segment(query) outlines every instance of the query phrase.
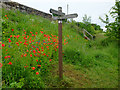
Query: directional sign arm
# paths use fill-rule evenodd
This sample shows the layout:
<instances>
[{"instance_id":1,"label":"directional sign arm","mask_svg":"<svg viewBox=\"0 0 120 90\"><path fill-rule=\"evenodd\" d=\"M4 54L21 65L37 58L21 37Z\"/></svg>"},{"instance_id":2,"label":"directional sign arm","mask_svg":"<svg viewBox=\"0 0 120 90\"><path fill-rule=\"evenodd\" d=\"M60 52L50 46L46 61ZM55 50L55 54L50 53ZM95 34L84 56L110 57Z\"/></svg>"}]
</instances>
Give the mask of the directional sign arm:
<instances>
[{"instance_id":1,"label":"directional sign arm","mask_svg":"<svg viewBox=\"0 0 120 90\"><path fill-rule=\"evenodd\" d=\"M59 17L57 16L53 17L53 20L62 19L74 18L78 17L78 14L74 13L76 14L70 14Z\"/></svg>"},{"instance_id":2,"label":"directional sign arm","mask_svg":"<svg viewBox=\"0 0 120 90\"><path fill-rule=\"evenodd\" d=\"M61 16L65 15L65 13L52 9L50 9L50 13L57 14L55 15Z\"/></svg>"}]
</instances>

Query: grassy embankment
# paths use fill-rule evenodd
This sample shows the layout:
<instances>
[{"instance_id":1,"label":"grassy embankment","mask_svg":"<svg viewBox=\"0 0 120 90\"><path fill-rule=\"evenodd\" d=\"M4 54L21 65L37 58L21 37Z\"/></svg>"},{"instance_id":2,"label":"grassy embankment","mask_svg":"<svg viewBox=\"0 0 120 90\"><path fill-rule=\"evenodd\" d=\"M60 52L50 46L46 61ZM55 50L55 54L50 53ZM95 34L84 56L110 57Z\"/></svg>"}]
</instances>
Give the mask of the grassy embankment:
<instances>
[{"instance_id":1,"label":"grassy embankment","mask_svg":"<svg viewBox=\"0 0 120 90\"><path fill-rule=\"evenodd\" d=\"M72 23L67 24L63 22L63 65L64 73L63 80L59 81L58 76L58 37L57 39L58 33L58 26L57 22L51 23L50 21L39 16L26 14L27 13L21 13L18 11L10 10L10 11L3 9L2 12L2 33L3 31L2 44L6 45L2 48L2 82L3 88L9 87L24 88L38 88L43 87L41 88L48 87L52 88L55 87L61 87L68 88L66 87L81 88L85 87L88 88L114 88L118 86L118 46L117 41L110 40L105 36L101 33L96 34L96 39L93 41L88 41L83 38L74 27ZM13 36L15 35L16 37Z\"/></svg>"}]
</instances>

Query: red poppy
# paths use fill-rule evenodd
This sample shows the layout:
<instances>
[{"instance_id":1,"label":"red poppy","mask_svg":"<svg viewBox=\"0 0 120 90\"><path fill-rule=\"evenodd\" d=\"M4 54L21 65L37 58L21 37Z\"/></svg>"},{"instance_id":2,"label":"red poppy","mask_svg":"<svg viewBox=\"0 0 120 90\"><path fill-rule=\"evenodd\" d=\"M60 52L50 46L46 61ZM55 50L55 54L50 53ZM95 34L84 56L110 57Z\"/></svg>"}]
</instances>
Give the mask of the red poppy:
<instances>
[{"instance_id":1,"label":"red poppy","mask_svg":"<svg viewBox=\"0 0 120 90\"><path fill-rule=\"evenodd\" d=\"M23 55L20 56L23 57Z\"/></svg>"},{"instance_id":2,"label":"red poppy","mask_svg":"<svg viewBox=\"0 0 120 90\"><path fill-rule=\"evenodd\" d=\"M36 61L38 62L38 58Z\"/></svg>"},{"instance_id":3,"label":"red poppy","mask_svg":"<svg viewBox=\"0 0 120 90\"><path fill-rule=\"evenodd\" d=\"M11 40L8 41L11 42Z\"/></svg>"},{"instance_id":4,"label":"red poppy","mask_svg":"<svg viewBox=\"0 0 120 90\"><path fill-rule=\"evenodd\" d=\"M36 75L40 74L38 73L40 72L36 72Z\"/></svg>"},{"instance_id":5,"label":"red poppy","mask_svg":"<svg viewBox=\"0 0 120 90\"><path fill-rule=\"evenodd\" d=\"M37 51L33 50L33 54L34 53Z\"/></svg>"},{"instance_id":6,"label":"red poppy","mask_svg":"<svg viewBox=\"0 0 120 90\"><path fill-rule=\"evenodd\" d=\"M10 62L7 64L12 65L12 63Z\"/></svg>"},{"instance_id":7,"label":"red poppy","mask_svg":"<svg viewBox=\"0 0 120 90\"><path fill-rule=\"evenodd\" d=\"M35 67L31 67L33 71L35 68Z\"/></svg>"},{"instance_id":8,"label":"red poppy","mask_svg":"<svg viewBox=\"0 0 120 90\"><path fill-rule=\"evenodd\" d=\"M32 57L32 54L30 54L30 57Z\"/></svg>"},{"instance_id":9,"label":"red poppy","mask_svg":"<svg viewBox=\"0 0 120 90\"><path fill-rule=\"evenodd\" d=\"M39 67L41 67L41 65L36 65Z\"/></svg>"},{"instance_id":10,"label":"red poppy","mask_svg":"<svg viewBox=\"0 0 120 90\"><path fill-rule=\"evenodd\" d=\"M16 44L19 44L19 42L16 42Z\"/></svg>"},{"instance_id":11,"label":"red poppy","mask_svg":"<svg viewBox=\"0 0 120 90\"><path fill-rule=\"evenodd\" d=\"M37 35L37 32L36 33Z\"/></svg>"},{"instance_id":12,"label":"red poppy","mask_svg":"<svg viewBox=\"0 0 120 90\"><path fill-rule=\"evenodd\" d=\"M49 61L52 61L52 59L49 59Z\"/></svg>"},{"instance_id":13,"label":"red poppy","mask_svg":"<svg viewBox=\"0 0 120 90\"><path fill-rule=\"evenodd\" d=\"M28 50L27 51L28 53Z\"/></svg>"},{"instance_id":14,"label":"red poppy","mask_svg":"<svg viewBox=\"0 0 120 90\"><path fill-rule=\"evenodd\" d=\"M19 36L20 35L17 35L17 39Z\"/></svg>"},{"instance_id":15,"label":"red poppy","mask_svg":"<svg viewBox=\"0 0 120 90\"><path fill-rule=\"evenodd\" d=\"M34 36L34 34L31 35Z\"/></svg>"},{"instance_id":16,"label":"red poppy","mask_svg":"<svg viewBox=\"0 0 120 90\"><path fill-rule=\"evenodd\" d=\"M40 49L36 48L37 51Z\"/></svg>"},{"instance_id":17,"label":"red poppy","mask_svg":"<svg viewBox=\"0 0 120 90\"><path fill-rule=\"evenodd\" d=\"M14 31L14 29L11 30Z\"/></svg>"},{"instance_id":18,"label":"red poppy","mask_svg":"<svg viewBox=\"0 0 120 90\"><path fill-rule=\"evenodd\" d=\"M10 58L10 56L7 57Z\"/></svg>"},{"instance_id":19,"label":"red poppy","mask_svg":"<svg viewBox=\"0 0 120 90\"><path fill-rule=\"evenodd\" d=\"M46 37L48 36L44 34L44 37Z\"/></svg>"},{"instance_id":20,"label":"red poppy","mask_svg":"<svg viewBox=\"0 0 120 90\"><path fill-rule=\"evenodd\" d=\"M7 15L4 16L7 17Z\"/></svg>"},{"instance_id":21,"label":"red poppy","mask_svg":"<svg viewBox=\"0 0 120 90\"><path fill-rule=\"evenodd\" d=\"M1 62L0 64L0 68L3 66Z\"/></svg>"},{"instance_id":22,"label":"red poppy","mask_svg":"<svg viewBox=\"0 0 120 90\"><path fill-rule=\"evenodd\" d=\"M9 57L7 56L4 57L5 59Z\"/></svg>"},{"instance_id":23,"label":"red poppy","mask_svg":"<svg viewBox=\"0 0 120 90\"><path fill-rule=\"evenodd\" d=\"M2 44L2 47L6 46L4 45L6 44Z\"/></svg>"},{"instance_id":24,"label":"red poppy","mask_svg":"<svg viewBox=\"0 0 120 90\"><path fill-rule=\"evenodd\" d=\"M32 34L31 30L30 33Z\"/></svg>"},{"instance_id":25,"label":"red poppy","mask_svg":"<svg viewBox=\"0 0 120 90\"><path fill-rule=\"evenodd\" d=\"M28 66L24 66L26 70L26 68Z\"/></svg>"}]
</instances>

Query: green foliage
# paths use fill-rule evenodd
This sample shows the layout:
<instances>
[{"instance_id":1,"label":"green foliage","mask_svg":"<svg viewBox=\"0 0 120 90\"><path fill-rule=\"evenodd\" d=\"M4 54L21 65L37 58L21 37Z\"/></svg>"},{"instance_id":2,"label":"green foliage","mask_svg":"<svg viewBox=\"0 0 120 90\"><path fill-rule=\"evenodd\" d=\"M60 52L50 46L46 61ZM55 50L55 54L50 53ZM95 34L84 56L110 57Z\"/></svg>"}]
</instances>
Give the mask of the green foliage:
<instances>
[{"instance_id":1,"label":"green foliage","mask_svg":"<svg viewBox=\"0 0 120 90\"><path fill-rule=\"evenodd\" d=\"M54 72L55 69L58 64L58 50L55 45L56 44L50 45L49 44L49 57L44 57L41 53L40 57L27 57L23 56L23 57L20 56L26 54L24 53L30 54L30 52L25 52L27 51L27 49L30 51L31 46L26 47L25 48L23 43L18 46L17 47L16 42L20 42L18 41L24 42L23 37L25 37L21 35L26 35L26 39L29 34L29 38L30 37L37 32L36 37L32 37L32 41L34 38L34 42L31 44L41 48L43 46L45 49L46 45L44 45L47 41L47 40L44 36L44 35L48 35L52 38L51 42L53 42L52 40L55 39L57 40L58 32L58 24L57 22L51 23L50 21L39 16L31 15L25 13L21 13L18 11L12 11L4 10L3 8L3 25L2 27L4 32L3 37L3 41L2 43L6 46L2 48L2 65L3 63L2 70L2 74L3 84L2 84L4 88L49 88L47 87L54 88L54 87L61 88L66 88L71 87L76 84L76 81L73 85L73 83L70 76L69 78L65 76L64 75L63 80L59 81L57 73L58 71ZM106 39L102 36L98 38L94 41L89 41L84 39L80 34L80 29L87 28L85 29L91 32L89 33L94 33L94 26L91 26L91 24L87 25L86 24L81 22L77 23L74 21L66 23L64 21L63 26L63 63L67 63L72 64L77 67L81 70L77 72L81 72L85 71L84 75L88 75L89 76L91 81L93 80L94 81L92 85L89 86L93 87L97 87L101 86L100 87L104 86L105 87L109 85L112 87L115 87L117 81L116 77L117 73L117 63L118 65L117 58L118 56L117 43L110 39ZM9 35L20 35L19 39L14 37L10 38ZM9 56L8 55L12 56L9 58L5 59L5 56ZM47 55L48 51L48 50L44 49L44 51ZM9 61L10 62L14 63L12 65L8 65ZM32 71L31 67L35 67L36 69ZM40 66L42 67L38 68L37 67L38 64L42 65ZM94 76L90 73L94 73L95 78L91 76ZM39 33L41 31L45 32L44 33L44 34ZM40 42L41 44L39 45L35 42ZM9 37L11 41L13 42L8 42ZM36 72L39 72L39 75L36 75ZM49 59L53 59L50 63ZM7 15L8 19L4 17ZM37 58L39 61L38 63L36 60ZM100 73L95 73L98 72L102 72L102 74ZM95 83L98 79L99 82ZM12 32L11 29L15 29ZM106 84L106 81L110 83ZM87 88L89 85L86 84ZM43 39L45 41L43 44ZM24 66L29 66L25 68ZM109 82L114 82L114 84ZM104 83L104 85L100 85L103 83ZM13 16L15 17L17 18L13 18ZM32 34L30 34L31 30ZM9 47L9 45L11 46L13 47ZM108 77L110 74L110 78ZM107 74L103 73L106 72ZM33 52L32 55L34 55ZM100 77L103 76L103 78ZM101 80L102 82L99 81Z\"/></svg>"},{"instance_id":2,"label":"green foliage","mask_svg":"<svg viewBox=\"0 0 120 90\"><path fill-rule=\"evenodd\" d=\"M102 22L106 24L106 26L105 26L107 29L106 35L110 38L114 39L115 40L119 40L119 28L120 26L119 21L120 23L119 19L120 21L119 17L120 17L118 13L119 13L120 3L120 1L116 1L114 6L112 7L110 12L109 12L112 18L116 19L115 20L114 22L109 22L109 18L107 14L106 15L106 20L103 20L100 16L99 18Z\"/></svg>"}]
</instances>

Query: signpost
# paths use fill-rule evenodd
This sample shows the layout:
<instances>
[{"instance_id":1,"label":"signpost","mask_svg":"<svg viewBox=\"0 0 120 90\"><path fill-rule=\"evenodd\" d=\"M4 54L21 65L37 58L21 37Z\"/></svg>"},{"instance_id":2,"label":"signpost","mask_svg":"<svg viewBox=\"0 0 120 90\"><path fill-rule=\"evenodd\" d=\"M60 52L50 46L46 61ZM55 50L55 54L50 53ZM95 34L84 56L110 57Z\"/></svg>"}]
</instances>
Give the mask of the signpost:
<instances>
[{"instance_id":1,"label":"signpost","mask_svg":"<svg viewBox=\"0 0 120 90\"><path fill-rule=\"evenodd\" d=\"M53 20L58 20L58 32L59 46L59 78L62 79L63 77L63 72L62 67L63 69L62 64L62 20L65 19L72 18L76 18L78 16L75 12L75 14L71 14L65 15L66 14L62 12L62 7L58 7L58 11L53 9L50 9L50 13L57 15L58 16L53 16Z\"/></svg>"}]
</instances>

